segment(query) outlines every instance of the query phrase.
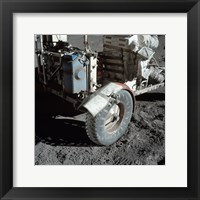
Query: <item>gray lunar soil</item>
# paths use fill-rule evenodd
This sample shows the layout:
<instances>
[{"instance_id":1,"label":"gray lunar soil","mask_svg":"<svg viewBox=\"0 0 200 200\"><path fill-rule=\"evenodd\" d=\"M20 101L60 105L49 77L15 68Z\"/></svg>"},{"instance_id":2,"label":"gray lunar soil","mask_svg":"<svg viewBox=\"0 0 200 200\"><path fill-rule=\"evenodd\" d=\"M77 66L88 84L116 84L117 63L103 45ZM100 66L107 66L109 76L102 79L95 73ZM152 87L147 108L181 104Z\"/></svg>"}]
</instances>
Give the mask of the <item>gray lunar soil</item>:
<instances>
[{"instance_id":1,"label":"gray lunar soil","mask_svg":"<svg viewBox=\"0 0 200 200\"><path fill-rule=\"evenodd\" d=\"M35 165L165 165L165 88L161 88L159 89L136 97L136 107L134 116L125 135L117 142L110 146L99 146L90 141L86 134L85 128L85 124L82 122L77 123L73 120L60 119L56 120L52 114L52 118L46 119L42 113L40 113L40 108L46 106L49 113L53 108L64 107L70 110L70 105L67 106L59 99L50 95L48 97L48 101L40 99L36 106L36 122L35 145ZM165 66L165 36L159 36L160 44L155 56L161 66ZM102 36L89 36L89 42L92 49L98 51L102 51ZM83 48L82 40L82 36L69 36L68 38L70 43L80 48ZM36 92L36 99L42 96L41 92Z\"/></svg>"}]
</instances>

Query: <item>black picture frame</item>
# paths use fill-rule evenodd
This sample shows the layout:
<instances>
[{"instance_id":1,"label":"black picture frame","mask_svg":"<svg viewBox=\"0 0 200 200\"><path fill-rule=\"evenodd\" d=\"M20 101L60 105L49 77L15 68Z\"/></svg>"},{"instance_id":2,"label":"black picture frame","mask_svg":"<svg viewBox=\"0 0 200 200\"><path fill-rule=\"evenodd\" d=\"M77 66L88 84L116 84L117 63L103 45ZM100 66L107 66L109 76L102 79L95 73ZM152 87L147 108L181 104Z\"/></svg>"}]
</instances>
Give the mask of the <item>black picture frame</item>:
<instances>
[{"instance_id":1,"label":"black picture frame","mask_svg":"<svg viewBox=\"0 0 200 200\"><path fill-rule=\"evenodd\" d=\"M199 64L200 32L200 2L197 0L137 0L102 0L98 1L86 0L40 0L0 0L0 91L0 180L0 197L4 199L90 199L156 199L191 199L196 200L200 199L200 175L199 171L200 165L200 130L200 126L198 122L200 110L200 81L197 80L200 76ZM188 73L187 101L188 125L188 188L17 188L13 187L13 96L13 13L48 13L71 12L84 12L129 13L187 13L187 19L188 27L187 32L188 36L187 41L188 61L187 65Z\"/></svg>"}]
</instances>

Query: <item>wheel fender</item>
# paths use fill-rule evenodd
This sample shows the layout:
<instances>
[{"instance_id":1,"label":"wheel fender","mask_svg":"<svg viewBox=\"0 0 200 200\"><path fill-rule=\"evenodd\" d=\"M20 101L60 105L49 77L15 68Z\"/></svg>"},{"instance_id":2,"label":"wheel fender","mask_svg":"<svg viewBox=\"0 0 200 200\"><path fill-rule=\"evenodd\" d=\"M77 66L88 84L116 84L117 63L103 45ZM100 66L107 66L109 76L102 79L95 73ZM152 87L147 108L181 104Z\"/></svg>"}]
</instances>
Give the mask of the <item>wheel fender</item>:
<instances>
[{"instance_id":1,"label":"wheel fender","mask_svg":"<svg viewBox=\"0 0 200 200\"><path fill-rule=\"evenodd\" d=\"M128 86L124 84L111 82L106 85L98 90L93 94L87 98L84 102L82 106L88 110L92 115L94 117L109 104L112 98L113 94L115 94L121 90L127 90L131 95L133 99L133 103L135 106L135 98L133 94Z\"/></svg>"}]
</instances>

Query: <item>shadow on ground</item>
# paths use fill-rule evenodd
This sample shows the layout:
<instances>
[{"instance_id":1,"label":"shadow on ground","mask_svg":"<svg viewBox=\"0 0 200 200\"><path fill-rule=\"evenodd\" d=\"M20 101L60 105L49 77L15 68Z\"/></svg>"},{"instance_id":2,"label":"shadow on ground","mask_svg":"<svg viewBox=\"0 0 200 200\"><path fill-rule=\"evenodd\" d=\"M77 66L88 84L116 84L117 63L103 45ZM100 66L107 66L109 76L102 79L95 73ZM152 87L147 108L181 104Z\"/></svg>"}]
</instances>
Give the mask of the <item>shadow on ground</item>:
<instances>
[{"instance_id":1,"label":"shadow on ground","mask_svg":"<svg viewBox=\"0 0 200 200\"><path fill-rule=\"evenodd\" d=\"M79 122L78 124L76 121L63 119L49 119L43 120L45 119L41 120L39 121L41 122L36 123L36 138L35 143L44 142L42 143L48 144L52 146L98 146L89 140L89 139L86 133L84 123Z\"/></svg>"},{"instance_id":2,"label":"shadow on ground","mask_svg":"<svg viewBox=\"0 0 200 200\"><path fill-rule=\"evenodd\" d=\"M165 100L165 93L147 93L137 96L136 97L136 101L152 101L150 102L157 101L161 101Z\"/></svg>"}]
</instances>

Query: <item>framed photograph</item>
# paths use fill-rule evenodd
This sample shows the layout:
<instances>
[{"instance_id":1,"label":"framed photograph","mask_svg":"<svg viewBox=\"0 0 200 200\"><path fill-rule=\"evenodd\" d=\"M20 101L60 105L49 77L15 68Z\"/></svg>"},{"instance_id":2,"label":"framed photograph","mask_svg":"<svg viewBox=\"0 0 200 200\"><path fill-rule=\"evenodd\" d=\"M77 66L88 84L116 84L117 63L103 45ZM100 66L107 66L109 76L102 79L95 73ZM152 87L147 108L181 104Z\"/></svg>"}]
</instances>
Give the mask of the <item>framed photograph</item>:
<instances>
[{"instance_id":1,"label":"framed photograph","mask_svg":"<svg viewBox=\"0 0 200 200\"><path fill-rule=\"evenodd\" d=\"M45 166L54 165L85 165L89 166L94 165L118 166L123 165L165 165L165 46L165 35L150 35L146 34L122 35L93 35L89 34L85 35L66 35L54 34L52 35L35 35L36 44L35 49L36 54L35 71L35 165L41 165ZM116 103L115 95L119 95ZM43 63L46 69L43 71ZM111 92L115 94L112 98Z\"/></svg>"},{"instance_id":2,"label":"framed photograph","mask_svg":"<svg viewBox=\"0 0 200 200\"><path fill-rule=\"evenodd\" d=\"M0 56L1 65L0 70L0 112L1 119L0 124L1 129L0 136L0 168L0 198L5 199L109 199L155 199L199 199L199 137L198 115L199 109L198 97L199 55L199 1L129 1L88 1L46 0L42 1L0 0L1 49Z\"/></svg>"}]
</instances>

